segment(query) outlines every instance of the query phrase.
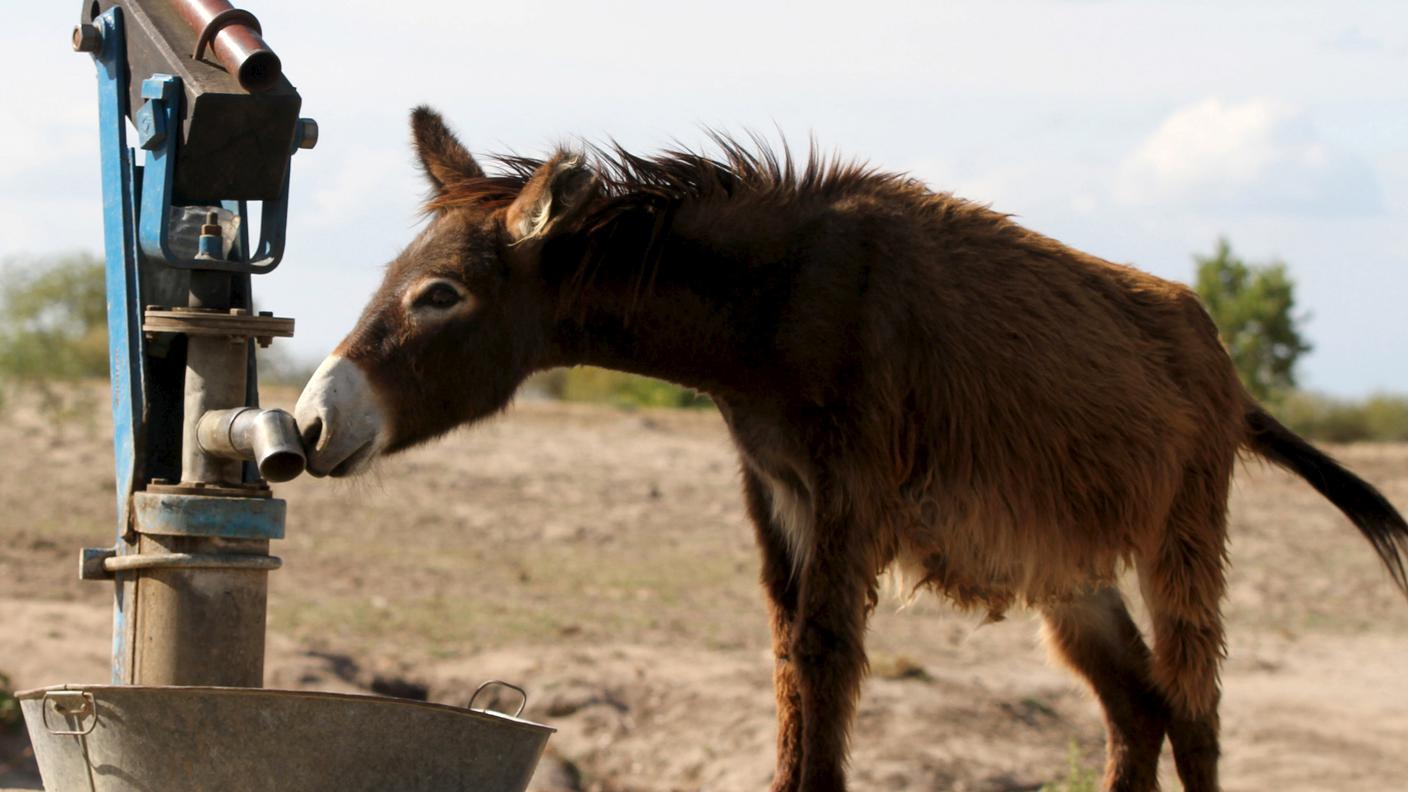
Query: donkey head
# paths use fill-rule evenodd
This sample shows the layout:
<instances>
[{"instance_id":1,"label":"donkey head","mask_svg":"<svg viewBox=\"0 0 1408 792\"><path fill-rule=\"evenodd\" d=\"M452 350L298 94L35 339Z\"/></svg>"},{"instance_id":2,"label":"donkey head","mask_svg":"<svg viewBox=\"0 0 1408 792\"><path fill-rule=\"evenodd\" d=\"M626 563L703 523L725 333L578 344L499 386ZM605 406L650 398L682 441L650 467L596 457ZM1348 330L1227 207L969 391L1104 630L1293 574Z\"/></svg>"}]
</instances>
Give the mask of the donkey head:
<instances>
[{"instance_id":1,"label":"donkey head","mask_svg":"<svg viewBox=\"0 0 1408 792\"><path fill-rule=\"evenodd\" d=\"M303 432L311 474L344 476L363 470L377 454L406 448L503 408L525 376L546 365L554 292L540 270L543 247L591 202L598 180L579 157L558 153L525 180L487 176L436 113L422 106L411 115L414 144L431 187L428 225L388 267L384 280L351 333L319 367L298 400L295 417Z\"/></svg>"}]
</instances>

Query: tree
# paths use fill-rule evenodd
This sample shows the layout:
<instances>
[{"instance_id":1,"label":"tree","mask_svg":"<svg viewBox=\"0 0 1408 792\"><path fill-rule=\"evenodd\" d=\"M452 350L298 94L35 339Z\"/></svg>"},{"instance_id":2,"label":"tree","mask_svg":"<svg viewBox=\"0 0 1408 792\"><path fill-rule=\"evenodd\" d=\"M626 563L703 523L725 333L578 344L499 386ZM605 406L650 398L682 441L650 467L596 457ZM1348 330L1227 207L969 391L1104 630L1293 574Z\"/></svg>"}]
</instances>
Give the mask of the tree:
<instances>
[{"instance_id":1,"label":"tree","mask_svg":"<svg viewBox=\"0 0 1408 792\"><path fill-rule=\"evenodd\" d=\"M1312 348L1299 331L1305 316L1295 313L1295 284L1288 274L1284 263L1250 264L1234 254L1228 241L1223 238L1218 240L1213 256L1194 256L1198 267L1196 289L1221 333L1240 376L1252 395L1263 401L1276 401L1296 387L1296 366L1301 356Z\"/></svg>"},{"instance_id":2,"label":"tree","mask_svg":"<svg viewBox=\"0 0 1408 792\"><path fill-rule=\"evenodd\" d=\"M11 259L0 265L0 376L24 380L43 380L86 377L105 377L108 372L108 353L106 335L106 300L103 261L89 254L76 254L24 263Z\"/></svg>"}]
</instances>

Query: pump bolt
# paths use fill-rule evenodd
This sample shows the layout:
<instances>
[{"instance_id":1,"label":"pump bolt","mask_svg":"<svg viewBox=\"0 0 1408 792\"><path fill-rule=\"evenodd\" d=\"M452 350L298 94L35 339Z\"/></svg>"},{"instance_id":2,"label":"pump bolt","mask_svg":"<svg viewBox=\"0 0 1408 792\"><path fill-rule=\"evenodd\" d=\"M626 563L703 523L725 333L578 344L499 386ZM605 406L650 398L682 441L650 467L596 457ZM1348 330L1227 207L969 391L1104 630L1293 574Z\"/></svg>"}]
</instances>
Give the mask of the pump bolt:
<instances>
[{"instance_id":1,"label":"pump bolt","mask_svg":"<svg viewBox=\"0 0 1408 792\"><path fill-rule=\"evenodd\" d=\"M220 214L215 211L208 211L206 221L201 227L200 235L198 239L198 249L197 258L218 260L223 258L224 253L223 238L223 229L220 223Z\"/></svg>"},{"instance_id":2,"label":"pump bolt","mask_svg":"<svg viewBox=\"0 0 1408 792\"><path fill-rule=\"evenodd\" d=\"M298 122L297 144L298 148L305 149L312 149L316 146L319 136L319 127L315 119L308 118L300 118Z\"/></svg>"},{"instance_id":3,"label":"pump bolt","mask_svg":"<svg viewBox=\"0 0 1408 792\"><path fill-rule=\"evenodd\" d=\"M74 27L71 38L72 47L75 52L96 53L101 49L102 41L102 34L96 26L89 24L81 24Z\"/></svg>"}]
</instances>

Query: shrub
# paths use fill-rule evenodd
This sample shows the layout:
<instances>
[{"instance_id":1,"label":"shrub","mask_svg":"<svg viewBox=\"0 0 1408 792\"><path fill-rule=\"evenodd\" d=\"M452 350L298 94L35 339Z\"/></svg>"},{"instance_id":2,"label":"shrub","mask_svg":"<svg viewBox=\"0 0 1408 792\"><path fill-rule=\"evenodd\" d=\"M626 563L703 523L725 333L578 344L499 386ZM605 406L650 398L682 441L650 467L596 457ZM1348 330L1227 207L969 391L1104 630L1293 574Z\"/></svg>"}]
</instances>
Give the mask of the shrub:
<instances>
[{"instance_id":1,"label":"shrub","mask_svg":"<svg viewBox=\"0 0 1408 792\"><path fill-rule=\"evenodd\" d=\"M1296 392L1285 397L1274 411L1283 423L1297 433L1314 440L1339 443L1368 441L1391 442L1408 442L1408 397L1382 394L1373 396L1363 401L1344 400L1307 392Z\"/></svg>"},{"instance_id":2,"label":"shrub","mask_svg":"<svg viewBox=\"0 0 1408 792\"><path fill-rule=\"evenodd\" d=\"M36 381L106 376L108 369L104 262L89 254L74 254L24 263L12 258L0 265L0 377L23 381Z\"/></svg>"},{"instance_id":3,"label":"shrub","mask_svg":"<svg viewBox=\"0 0 1408 792\"><path fill-rule=\"evenodd\" d=\"M10 678L0 672L0 734L13 732L18 730L22 721L20 708L18 700L14 697Z\"/></svg>"},{"instance_id":4,"label":"shrub","mask_svg":"<svg viewBox=\"0 0 1408 792\"><path fill-rule=\"evenodd\" d=\"M569 401L603 403L625 408L646 407L696 408L709 406L713 403L708 397L689 389L656 379L594 367L578 367L570 369L558 369L539 375L532 380L532 386L551 397Z\"/></svg>"}]
</instances>

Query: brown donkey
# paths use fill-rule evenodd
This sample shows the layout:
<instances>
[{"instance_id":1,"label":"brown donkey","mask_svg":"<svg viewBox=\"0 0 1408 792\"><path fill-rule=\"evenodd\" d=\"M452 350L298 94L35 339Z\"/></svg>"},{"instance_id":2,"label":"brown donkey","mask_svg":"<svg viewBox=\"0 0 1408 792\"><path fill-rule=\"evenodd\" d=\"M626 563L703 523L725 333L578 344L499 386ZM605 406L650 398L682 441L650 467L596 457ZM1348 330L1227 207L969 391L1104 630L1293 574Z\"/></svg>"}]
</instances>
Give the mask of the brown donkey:
<instances>
[{"instance_id":1,"label":"brown donkey","mask_svg":"<svg viewBox=\"0 0 1408 792\"><path fill-rule=\"evenodd\" d=\"M595 365L662 378L706 392L717 402L740 452L744 494L763 554L762 579L771 607L779 726L775 790L843 790L848 731L865 666L863 635L881 571L895 565L911 583L997 616L1015 604L1041 609L1054 653L1091 684L1104 710L1108 728L1107 789L1152 791L1165 734L1186 790L1217 789L1219 665L1225 651L1222 617L1228 488L1241 449L1298 473L1349 516L1404 589L1408 524L1376 490L1281 426L1249 398L1196 295L1179 285L1072 250L982 206L929 190L915 180L812 156L807 166L720 138L720 159L676 152L648 159L617 151L501 159L498 175L487 175L434 112L422 107L411 116L415 143L433 191L428 226L393 263L356 327L310 381L296 409L315 475L352 475L378 455L408 447L503 409L527 374L555 366ZM1153 649L1147 648L1114 583L1122 568L1135 569L1151 616Z\"/></svg>"}]
</instances>

